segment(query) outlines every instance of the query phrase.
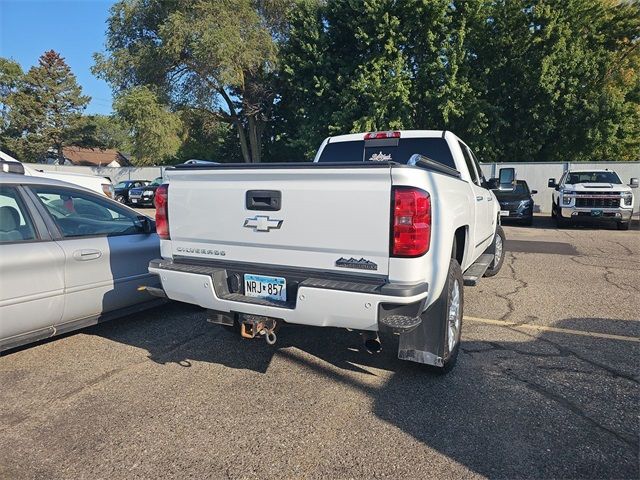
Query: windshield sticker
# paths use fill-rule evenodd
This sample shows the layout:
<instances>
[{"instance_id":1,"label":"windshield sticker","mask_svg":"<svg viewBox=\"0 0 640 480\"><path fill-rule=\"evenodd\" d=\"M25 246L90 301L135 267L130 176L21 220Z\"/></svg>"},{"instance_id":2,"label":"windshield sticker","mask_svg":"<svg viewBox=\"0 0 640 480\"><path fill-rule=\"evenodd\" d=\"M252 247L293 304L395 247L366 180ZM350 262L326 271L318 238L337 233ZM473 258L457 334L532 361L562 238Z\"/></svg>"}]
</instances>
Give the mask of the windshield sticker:
<instances>
[{"instance_id":1,"label":"windshield sticker","mask_svg":"<svg viewBox=\"0 0 640 480\"><path fill-rule=\"evenodd\" d=\"M392 159L392 155L390 154L385 154L381 151L378 153L373 153L369 159L369 161L391 161Z\"/></svg>"}]
</instances>

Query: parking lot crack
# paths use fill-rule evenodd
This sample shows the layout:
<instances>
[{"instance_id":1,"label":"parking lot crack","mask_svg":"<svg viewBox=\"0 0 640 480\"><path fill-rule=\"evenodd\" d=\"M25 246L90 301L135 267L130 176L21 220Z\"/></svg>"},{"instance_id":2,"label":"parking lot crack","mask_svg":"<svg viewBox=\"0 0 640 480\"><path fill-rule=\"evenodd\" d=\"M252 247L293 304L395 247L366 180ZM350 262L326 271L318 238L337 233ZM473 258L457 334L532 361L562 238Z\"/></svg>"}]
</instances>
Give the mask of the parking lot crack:
<instances>
[{"instance_id":1,"label":"parking lot crack","mask_svg":"<svg viewBox=\"0 0 640 480\"><path fill-rule=\"evenodd\" d=\"M517 375L510 369L502 369L503 373L509 377L524 384L527 388L560 405L586 421L601 430L607 433L634 450L637 451L639 445L636 438L617 431L600 423L589 415L577 405L570 401L566 398L554 392L547 388L532 381Z\"/></svg>"},{"instance_id":2,"label":"parking lot crack","mask_svg":"<svg viewBox=\"0 0 640 480\"><path fill-rule=\"evenodd\" d=\"M516 308L514 300L512 297L529 286L528 282L517 278L517 273L515 269L515 263L516 257L514 253L510 252L508 257L509 261L506 265L510 272L510 279L517 283L512 291L504 293L496 292L496 296L506 302L507 312L499 318L501 320L507 320L514 313Z\"/></svg>"}]
</instances>

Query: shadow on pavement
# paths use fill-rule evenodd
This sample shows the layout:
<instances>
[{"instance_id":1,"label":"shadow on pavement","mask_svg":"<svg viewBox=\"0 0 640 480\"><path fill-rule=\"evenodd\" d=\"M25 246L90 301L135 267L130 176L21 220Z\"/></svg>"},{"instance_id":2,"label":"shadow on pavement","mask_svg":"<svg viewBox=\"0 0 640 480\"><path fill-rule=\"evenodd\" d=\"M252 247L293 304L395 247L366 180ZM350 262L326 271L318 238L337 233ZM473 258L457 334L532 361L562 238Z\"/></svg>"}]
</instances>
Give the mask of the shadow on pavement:
<instances>
[{"instance_id":1,"label":"shadow on pavement","mask_svg":"<svg viewBox=\"0 0 640 480\"><path fill-rule=\"evenodd\" d=\"M613 221L602 220L584 221L585 220L572 223L571 224L562 228L561 230L612 230L617 231L617 224ZM554 229L558 229L555 220L548 215L541 214L539 215L534 215L533 224L530 226L526 226L520 223L503 218L501 221L504 226L523 228ZM640 230L640 218L634 215L630 224L630 230Z\"/></svg>"},{"instance_id":2,"label":"shadow on pavement","mask_svg":"<svg viewBox=\"0 0 640 480\"><path fill-rule=\"evenodd\" d=\"M464 341L458 365L449 375L440 376L419 365L402 362L396 358L397 341L392 337L383 337L383 351L375 356L360 351L358 333L335 329L286 326L280 330L277 343L273 348L261 340L245 340L219 326L206 323L202 310L180 304L169 304L156 312L164 318L158 322L152 313L139 320L130 318L95 327L85 332L146 349L151 360L163 364L174 362L188 368L194 362L208 362L268 375L270 363L275 356L299 366L301 371L320 375L335 383L363 392L373 401L373 408L363 405L363 416L371 414L405 432L426 446L441 453L481 475L497 478L638 478L638 436L637 419L639 400L637 370L639 343L594 338L551 332L536 336L518 331L509 336L521 341L493 340L504 337L507 327L474 326L474 333L480 332L491 341ZM559 321L553 327L600 331L607 327L617 333L627 331L628 321L584 318ZM381 374L376 369L392 372L389 380L378 388L366 379Z\"/></svg>"}]
</instances>

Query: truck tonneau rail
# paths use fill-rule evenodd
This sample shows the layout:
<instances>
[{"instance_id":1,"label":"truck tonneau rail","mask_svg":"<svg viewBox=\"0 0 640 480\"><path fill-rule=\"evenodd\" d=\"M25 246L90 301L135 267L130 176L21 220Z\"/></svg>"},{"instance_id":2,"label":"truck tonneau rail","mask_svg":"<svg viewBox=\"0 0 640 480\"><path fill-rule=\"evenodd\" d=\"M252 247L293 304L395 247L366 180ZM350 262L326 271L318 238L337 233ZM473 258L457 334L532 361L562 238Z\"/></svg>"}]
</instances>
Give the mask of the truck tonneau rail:
<instances>
[{"instance_id":1,"label":"truck tonneau rail","mask_svg":"<svg viewBox=\"0 0 640 480\"><path fill-rule=\"evenodd\" d=\"M404 166L396 162L388 161L372 162L374 161L355 161L351 162L289 162L267 163L238 163L202 164L177 165L172 167L167 168L167 170L212 170L243 169L306 169L313 168L317 169L356 168L380 168L399 167Z\"/></svg>"}]
</instances>

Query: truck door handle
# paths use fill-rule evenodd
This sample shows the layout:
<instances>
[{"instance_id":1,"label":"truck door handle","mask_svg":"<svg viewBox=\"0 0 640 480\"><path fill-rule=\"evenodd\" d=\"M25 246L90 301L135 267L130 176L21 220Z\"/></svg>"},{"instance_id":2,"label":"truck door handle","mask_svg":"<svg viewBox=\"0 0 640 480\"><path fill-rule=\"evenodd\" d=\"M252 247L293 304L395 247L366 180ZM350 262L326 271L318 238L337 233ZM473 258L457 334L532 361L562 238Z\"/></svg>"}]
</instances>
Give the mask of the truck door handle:
<instances>
[{"instance_id":1,"label":"truck door handle","mask_svg":"<svg viewBox=\"0 0 640 480\"><path fill-rule=\"evenodd\" d=\"M73 254L74 259L78 261L84 261L93 260L101 257L103 253L99 250L91 249L83 249L81 250L76 250Z\"/></svg>"},{"instance_id":2,"label":"truck door handle","mask_svg":"<svg viewBox=\"0 0 640 480\"><path fill-rule=\"evenodd\" d=\"M476 196L476 201L482 201L484 197L482 196Z\"/></svg>"}]
</instances>

